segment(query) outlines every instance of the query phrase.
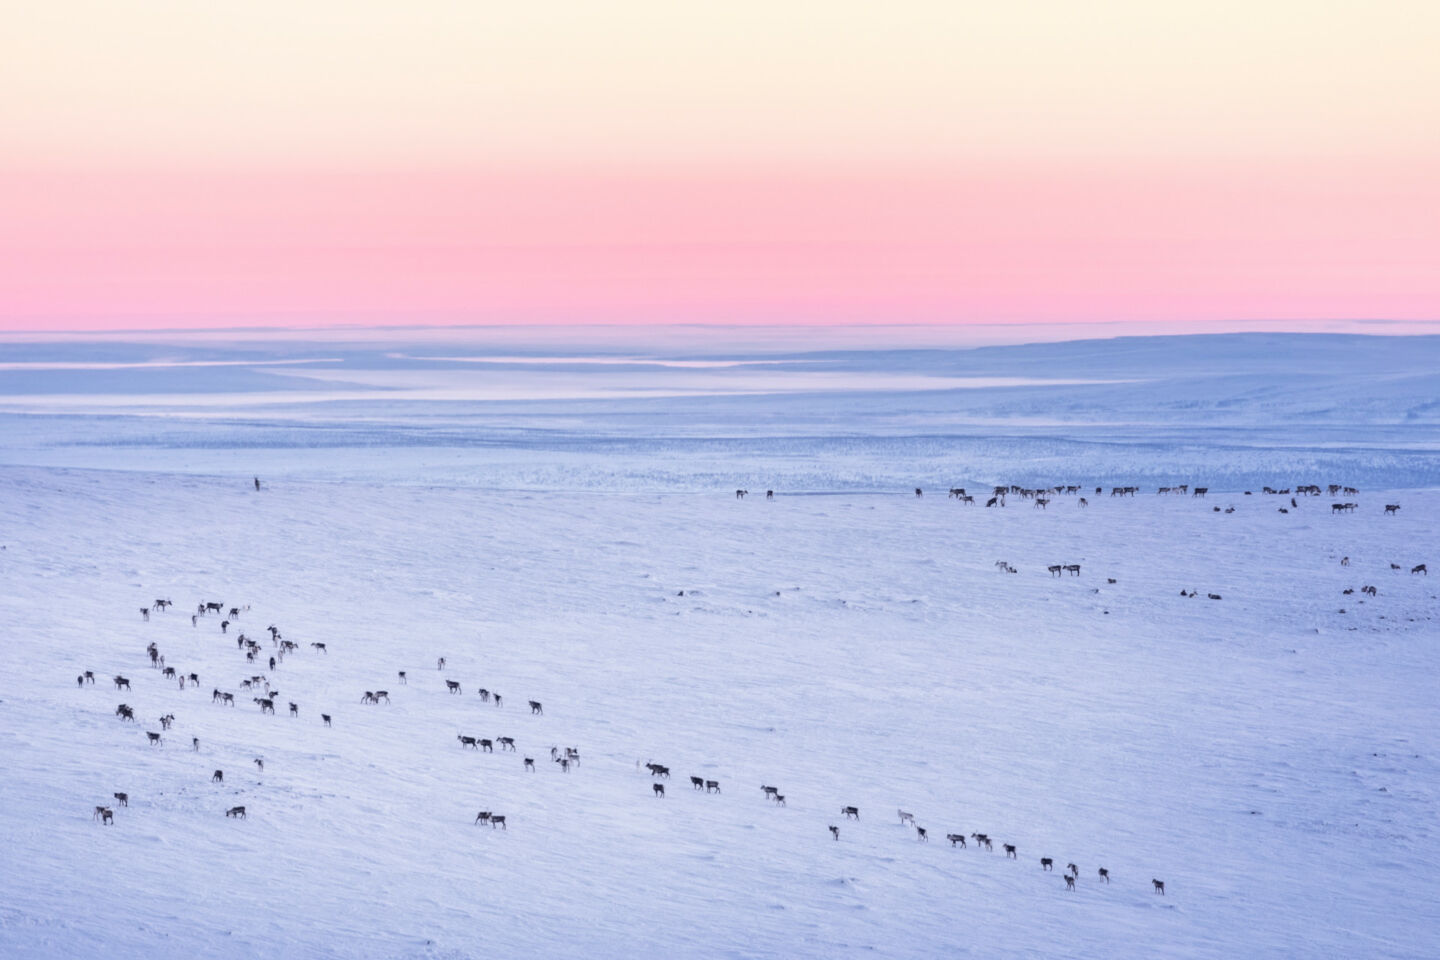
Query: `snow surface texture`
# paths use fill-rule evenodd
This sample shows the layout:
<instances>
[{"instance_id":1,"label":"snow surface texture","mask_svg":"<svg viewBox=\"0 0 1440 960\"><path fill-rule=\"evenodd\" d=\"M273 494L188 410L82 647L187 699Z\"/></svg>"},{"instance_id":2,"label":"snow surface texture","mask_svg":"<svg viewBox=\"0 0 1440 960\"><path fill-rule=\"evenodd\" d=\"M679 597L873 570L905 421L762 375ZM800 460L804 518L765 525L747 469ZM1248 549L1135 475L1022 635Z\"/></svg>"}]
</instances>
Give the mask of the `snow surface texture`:
<instances>
[{"instance_id":1,"label":"snow surface texture","mask_svg":"<svg viewBox=\"0 0 1440 960\"><path fill-rule=\"evenodd\" d=\"M679 408L644 399L469 413L428 403L319 414L307 405L190 420L173 411L7 416L0 427L0 586L9 666L0 701L0 957L845 957L1432 957L1440 937L1440 707L1435 700L1440 583L1409 568L1440 568L1440 493L1431 488L1434 428L1412 401L1418 390L1395 350L1399 382L1336 378L1332 412L1288 426L1308 373L1274 377L1284 416L1237 403L1226 438L1243 438L1251 497L1213 480L1205 465L1242 462L1226 440L1180 448L1178 411L1125 427L1131 439L1088 460L1061 446L1045 461L1010 425L979 442L915 438L904 423L1016 402L1004 387L942 392L691 398ZM1088 508L1074 495L985 509L979 483L1038 476L1087 485ZM1295 498L1259 492L1304 482L1357 484L1358 496ZM264 715L239 682L258 674L278 688L276 716ZM222 635L217 614L190 619L198 601L250 606ZM149 665L148 643L201 686L182 690ZM1157 495L1151 477L1213 487L1208 497ZM518 752L466 750L456 736L514 737ZM453 438L478 477L443 461L434 433ZM300 648L269 671L271 623ZM945 833L989 833L994 851L951 848ZM550 746L578 746L583 762L567 774L550 761ZM1126 379L1115 363L1050 377ZM768 476L831 480L802 497ZM273 449L268 443L315 428L322 442ZM1181 375L1152 362L1151 397ZM644 760L674 771L658 799ZM238 630L262 644L253 665L235 645ZM1109 497L1109 482L1144 482L1137 497ZM965 376L1032 376L985 362ZM473 824L480 809L506 815L507 830ZM974 506L945 497L947 485L969 485ZM692 790L690 776L719 780L721 794ZM562 443L536 424L571 419ZM1074 892L1060 878L1071 860L1081 868ZM383 688L390 703L361 704L363 691ZM1068 444L1071 427L1056 426L1043 442ZM211 703L214 688L236 694L234 708ZM908 373L937 358L884 362ZM1397 474L1378 490L1356 473ZM113 826L91 820L98 804L113 808ZM787 805L766 801L761 784L777 785ZM1289 449L1252 439L1289 432ZM911 811L930 843L898 819Z\"/></svg>"}]
</instances>

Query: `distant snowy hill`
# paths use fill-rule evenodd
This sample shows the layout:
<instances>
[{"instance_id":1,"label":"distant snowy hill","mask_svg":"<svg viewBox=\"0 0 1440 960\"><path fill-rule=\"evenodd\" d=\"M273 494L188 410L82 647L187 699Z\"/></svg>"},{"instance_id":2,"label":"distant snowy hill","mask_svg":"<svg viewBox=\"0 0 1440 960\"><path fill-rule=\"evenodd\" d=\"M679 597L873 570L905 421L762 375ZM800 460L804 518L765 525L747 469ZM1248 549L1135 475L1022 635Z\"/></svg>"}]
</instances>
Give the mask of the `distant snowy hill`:
<instances>
[{"instance_id":1,"label":"distant snowy hill","mask_svg":"<svg viewBox=\"0 0 1440 960\"><path fill-rule=\"evenodd\" d=\"M503 489L718 490L741 485L801 491L870 490L1008 482L1043 484L1062 477L1086 483L1180 482L1203 469L1215 488L1240 491L1318 476L1347 476L1355 485L1421 487L1440 482L1440 337L1267 334L1127 338L953 350L647 352L641 347L559 357L555 348L436 342L365 344L330 341L7 344L0 348L0 459L2 463L341 479L461 483Z\"/></svg>"}]
</instances>

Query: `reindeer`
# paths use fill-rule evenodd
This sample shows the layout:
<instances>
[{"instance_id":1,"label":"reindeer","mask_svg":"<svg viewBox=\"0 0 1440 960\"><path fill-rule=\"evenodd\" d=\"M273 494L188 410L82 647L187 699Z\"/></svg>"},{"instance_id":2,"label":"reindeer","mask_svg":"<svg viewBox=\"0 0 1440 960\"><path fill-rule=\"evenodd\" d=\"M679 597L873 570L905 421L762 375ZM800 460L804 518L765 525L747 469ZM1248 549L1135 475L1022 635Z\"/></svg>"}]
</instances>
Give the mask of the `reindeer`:
<instances>
[{"instance_id":1,"label":"reindeer","mask_svg":"<svg viewBox=\"0 0 1440 960\"><path fill-rule=\"evenodd\" d=\"M646 766L650 771L653 776L663 777L669 780L670 776L670 771L668 767L663 765L651 763L647 763Z\"/></svg>"},{"instance_id":2,"label":"reindeer","mask_svg":"<svg viewBox=\"0 0 1440 960\"><path fill-rule=\"evenodd\" d=\"M1193 489L1192 497L1204 498L1208 492L1208 487L1200 487L1198 486Z\"/></svg>"},{"instance_id":3,"label":"reindeer","mask_svg":"<svg viewBox=\"0 0 1440 960\"><path fill-rule=\"evenodd\" d=\"M1155 893L1162 895L1165 895L1165 885L1163 881L1152 878L1152 885Z\"/></svg>"},{"instance_id":4,"label":"reindeer","mask_svg":"<svg viewBox=\"0 0 1440 960\"><path fill-rule=\"evenodd\" d=\"M309 645L315 650L328 655L328 649L326 644L322 642L313 642Z\"/></svg>"},{"instance_id":5,"label":"reindeer","mask_svg":"<svg viewBox=\"0 0 1440 960\"><path fill-rule=\"evenodd\" d=\"M1073 891L1075 888L1075 876L1067 874L1064 877L1067 889Z\"/></svg>"},{"instance_id":6,"label":"reindeer","mask_svg":"<svg viewBox=\"0 0 1440 960\"><path fill-rule=\"evenodd\" d=\"M1008 858L1018 859L1017 846L1012 844L1003 844L1004 851Z\"/></svg>"},{"instance_id":7,"label":"reindeer","mask_svg":"<svg viewBox=\"0 0 1440 960\"><path fill-rule=\"evenodd\" d=\"M148 622L150 618L150 608L143 607L139 608L142 615L144 621Z\"/></svg>"},{"instance_id":8,"label":"reindeer","mask_svg":"<svg viewBox=\"0 0 1440 960\"><path fill-rule=\"evenodd\" d=\"M706 793L720 793L721 789L719 781L706 779L705 783Z\"/></svg>"},{"instance_id":9,"label":"reindeer","mask_svg":"<svg viewBox=\"0 0 1440 960\"><path fill-rule=\"evenodd\" d=\"M398 676L399 682L403 685L408 685L408 683L406 671L398 671Z\"/></svg>"},{"instance_id":10,"label":"reindeer","mask_svg":"<svg viewBox=\"0 0 1440 960\"><path fill-rule=\"evenodd\" d=\"M513 752L517 751L512 737L505 736L497 738L496 742L498 742L503 750L508 749ZM668 769L665 774L668 778Z\"/></svg>"},{"instance_id":11,"label":"reindeer","mask_svg":"<svg viewBox=\"0 0 1440 960\"><path fill-rule=\"evenodd\" d=\"M787 806L785 795L776 793L773 798L777 806Z\"/></svg>"},{"instance_id":12,"label":"reindeer","mask_svg":"<svg viewBox=\"0 0 1440 960\"><path fill-rule=\"evenodd\" d=\"M478 693L484 703L488 703L490 700L490 691L485 688L479 688Z\"/></svg>"},{"instance_id":13,"label":"reindeer","mask_svg":"<svg viewBox=\"0 0 1440 960\"><path fill-rule=\"evenodd\" d=\"M112 795L116 801L118 801L119 805L123 807L128 807L128 793L124 792L114 792Z\"/></svg>"},{"instance_id":14,"label":"reindeer","mask_svg":"<svg viewBox=\"0 0 1440 960\"><path fill-rule=\"evenodd\" d=\"M762 791L764 792L767 799L772 798L777 792L777 788L773 786L762 786Z\"/></svg>"},{"instance_id":15,"label":"reindeer","mask_svg":"<svg viewBox=\"0 0 1440 960\"><path fill-rule=\"evenodd\" d=\"M1067 864L1067 871L1074 876L1078 878L1079 874L1078 866L1072 862Z\"/></svg>"},{"instance_id":16,"label":"reindeer","mask_svg":"<svg viewBox=\"0 0 1440 960\"><path fill-rule=\"evenodd\" d=\"M437 670L443 671L445 669L446 661L446 657L441 657L437 659Z\"/></svg>"},{"instance_id":17,"label":"reindeer","mask_svg":"<svg viewBox=\"0 0 1440 960\"><path fill-rule=\"evenodd\" d=\"M652 792L654 797L663 798L665 794L665 788L663 784L657 783L652 783Z\"/></svg>"},{"instance_id":18,"label":"reindeer","mask_svg":"<svg viewBox=\"0 0 1440 960\"><path fill-rule=\"evenodd\" d=\"M292 717L298 717L298 705L294 702L288 702L289 710L289 715Z\"/></svg>"},{"instance_id":19,"label":"reindeer","mask_svg":"<svg viewBox=\"0 0 1440 960\"><path fill-rule=\"evenodd\" d=\"M832 839L837 842L839 838L839 827L835 825L829 825L828 828L832 835Z\"/></svg>"},{"instance_id":20,"label":"reindeer","mask_svg":"<svg viewBox=\"0 0 1440 960\"><path fill-rule=\"evenodd\" d=\"M914 827L914 819L913 814L902 810L897 810L900 822L902 826L908 824Z\"/></svg>"},{"instance_id":21,"label":"reindeer","mask_svg":"<svg viewBox=\"0 0 1440 960\"><path fill-rule=\"evenodd\" d=\"M174 720L174 714L167 714L160 717L159 720L162 726L162 730L169 730Z\"/></svg>"},{"instance_id":22,"label":"reindeer","mask_svg":"<svg viewBox=\"0 0 1440 960\"><path fill-rule=\"evenodd\" d=\"M327 714L321 714L322 719L324 726L329 727L331 726L331 715Z\"/></svg>"},{"instance_id":23,"label":"reindeer","mask_svg":"<svg viewBox=\"0 0 1440 960\"><path fill-rule=\"evenodd\" d=\"M692 784L692 789L699 790L704 789L704 781L702 777L691 776L690 781Z\"/></svg>"},{"instance_id":24,"label":"reindeer","mask_svg":"<svg viewBox=\"0 0 1440 960\"><path fill-rule=\"evenodd\" d=\"M858 807L854 806L846 806L842 808L842 815L848 819L853 819L858 820L859 816Z\"/></svg>"},{"instance_id":25,"label":"reindeer","mask_svg":"<svg viewBox=\"0 0 1440 960\"><path fill-rule=\"evenodd\" d=\"M224 705L228 705L234 708L234 695L229 693L221 693L221 700Z\"/></svg>"},{"instance_id":26,"label":"reindeer","mask_svg":"<svg viewBox=\"0 0 1440 960\"><path fill-rule=\"evenodd\" d=\"M113 825L113 812L108 806L94 806L94 813L91 820L99 819L103 825Z\"/></svg>"},{"instance_id":27,"label":"reindeer","mask_svg":"<svg viewBox=\"0 0 1440 960\"><path fill-rule=\"evenodd\" d=\"M262 708L262 715L266 713L274 714L274 703L273 699L267 698L252 698L253 702L257 703Z\"/></svg>"},{"instance_id":28,"label":"reindeer","mask_svg":"<svg viewBox=\"0 0 1440 960\"><path fill-rule=\"evenodd\" d=\"M1428 570L1426 564L1422 563L1411 568L1410 572L1412 575L1417 574L1423 574L1428 576Z\"/></svg>"},{"instance_id":29,"label":"reindeer","mask_svg":"<svg viewBox=\"0 0 1440 960\"><path fill-rule=\"evenodd\" d=\"M766 494L766 499L772 501L774 500L774 493L773 489L767 489Z\"/></svg>"},{"instance_id":30,"label":"reindeer","mask_svg":"<svg viewBox=\"0 0 1440 960\"><path fill-rule=\"evenodd\" d=\"M484 751L493 753L493 741L490 739L482 738L478 740L479 747Z\"/></svg>"},{"instance_id":31,"label":"reindeer","mask_svg":"<svg viewBox=\"0 0 1440 960\"><path fill-rule=\"evenodd\" d=\"M971 838L975 840L978 847L982 846L988 851L992 851L993 847L991 839L987 834L979 833L972 833Z\"/></svg>"},{"instance_id":32,"label":"reindeer","mask_svg":"<svg viewBox=\"0 0 1440 960\"><path fill-rule=\"evenodd\" d=\"M533 758L527 757L523 759L524 769L531 772L535 772L535 762Z\"/></svg>"},{"instance_id":33,"label":"reindeer","mask_svg":"<svg viewBox=\"0 0 1440 960\"><path fill-rule=\"evenodd\" d=\"M462 744L462 748L468 746L473 749L477 749L477 741L475 737L471 736L457 735L457 740Z\"/></svg>"},{"instance_id":34,"label":"reindeer","mask_svg":"<svg viewBox=\"0 0 1440 960\"><path fill-rule=\"evenodd\" d=\"M382 700L389 705L390 701L388 695L388 691L384 690L376 690L374 693L374 697L377 703Z\"/></svg>"},{"instance_id":35,"label":"reindeer","mask_svg":"<svg viewBox=\"0 0 1440 960\"><path fill-rule=\"evenodd\" d=\"M475 819L474 824L487 823L490 821L492 814L488 811L479 811Z\"/></svg>"},{"instance_id":36,"label":"reindeer","mask_svg":"<svg viewBox=\"0 0 1440 960\"><path fill-rule=\"evenodd\" d=\"M1080 497L1077 502L1079 506L1084 507L1088 507L1088 500L1084 497Z\"/></svg>"},{"instance_id":37,"label":"reindeer","mask_svg":"<svg viewBox=\"0 0 1440 960\"><path fill-rule=\"evenodd\" d=\"M494 815L492 814L490 818L490 823L493 829L497 826L508 831L506 816L502 815Z\"/></svg>"},{"instance_id":38,"label":"reindeer","mask_svg":"<svg viewBox=\"0 0 1440 960\"><path fill-rule=\"evenodd\" d=\"M148 740L151 745L158 745L162 744L162 737L160 733L152 732L147 732L147 736Z\"/></svg>"},{"instance_id":39,"label":"reindeer","mask_svg":"<svg viewBox=\"0 0 1440 960\"><path fill-rule=\"evenodd\" d=\"M127 721L134 721L134 713L133 708L126 704L121 704L116 707L115 715L116 715Z\"/></svg>"},{"instance_id":40,"label":"reindeer","mask_svg":"<svg viewBox=\"0 0 1440 960\"><path fill-rule=\"evenodd\" d=\"M1384 508L1384 515L1397 515L1400 508L1400 504L1386 504Z\"/></svg>"},{"instance_id":41,"label":"reindeer","mask_svg":"<svg viewBox=\"0 0 1440 960\"><path fill-rule=\"evenodd\" d=\"M1080 576L1081 564L1068 564L1064 566L1065 573L1066 572L1076 576Z\"/></svg>"},{"instance_id":42,"label":"reindeer","mask_svg":"<svg viewBox=\"0 0 1440 960\"><path fill-rule=\"evenodd\" d=\"M1042 868L1042 871L1053 871L1053 859L1049 857L1044 857L1040 860ZM1011 850L1010 845L1006 845L1007 853Z\"/></svg>"},{"instance_id":43,"label":"reindeer","mask_svg":"<svg viewBox=\"0 0 1440 960\"><path fill-rule=\"evenodd\" d=\"M1053 577L1058 577L1062 575L1063 568L1062 565L1057 564L1048 566L1048 570Z\"/></svg>"},{"instance_id":44,"label":"reindeer","mask_svg":"<svg viewBox=\"0 0 1440 960\"><path fill-rule=\"evenodd\" d=\"M116 690L123 688L128 690L131 689L129 680L123 676L116 675L113 679Z\"/></svg>"},{"instance_id":45,"label":"reindeer","mask_svg":"<svg viewBox=\"0 0 1440 960\"><path fill-rule=\"evenodd\" d=\"M1108 869L1101 866L1098 870L1098 874L1102 881L1106 883L1110 883L1110 875Z\"/></svg>"},{"instance_id":46,"label":"reindeer","mask_svg":"<svg viewBox=\"0 0 1440 960\"><path fill-rule=\"evenodd\" d=\"M259 771L263 773L264 767L264 763L263 759L258 757L253 759L253 761L256 765Z\"/></svg>"},{"instance_id":47,"label":"reindeer","mask_svg":"<svg viewBox=\"0 0 1440 960\"><path fill-rule=\"evenodd\" d=\"M87 670L82 673L83 681L93 686L95 683L95 676L92 670Z\"/></svg>"},{"instance_id":48,"label":"reindeer","mask_svg":"<svg viewBox=\"0 0 1440 960\"><path fill-rule=\"evenodd\" d=\"M743 499L748 493L748 491L743 489L737 489L735 492L736 499Z\"/></svg>"},{"instance_id":49,"label":"reindeer","mask_svg":"<svg viewBox=\"0 0 1440 960\"><path fill-rule=\"evenodd\" d=\"M246 809L243 805L230 808L226 811L226 817L246 818Z\"/></svg>"},{"instance_id":50,"label":"reindeer","mask_svg":"<svg viewBox=\"0 0 1440 960\"><path fill-rule=\"evenodd\" d=\"M224 608L223 603L213 602L207 602L203 604L203 608L201 612L206 613L212 612L221 613Z\"/></svg>"},{"instance_id":51,"label":"reindeer","mask_svg":"<svg viewBox=\"0 0 1440 960\"><path fill-rule=\"evenodd\" d=\"M963 848L967 847L965 835L961 834L947 833L946 838L951 844L953 849L957 844Z\"/></svg>"},{"instance_id":52,"label":"reindeer","mask_svg":"<svg viewBox=\"0 0 1440 960\"><path fill-rule=\"evenodd\" d=\"M916 826L915 828L917 832L917 841L929 842L928 833L927 828Z\"/></svg>"},{"instance_id":53,"label":"reindeer","mask_svg":"<svg viewBox=\"0 0 1440 960\"><path fill-rule=\"evenodd\" d=\"M528 702L532 715L543 715L543 707L541 702L532 700Z\"/></svg>"},{"instance_id":54,"label":"reindeer","mask_svg":"<svg viewBox=\"0 0 1440 960\"><path fill-rule=\"evenodd\" d=\"M449 694L461 694L461 685L459 682L451 680L445 680Z\"/></svg>"}]
</instances>

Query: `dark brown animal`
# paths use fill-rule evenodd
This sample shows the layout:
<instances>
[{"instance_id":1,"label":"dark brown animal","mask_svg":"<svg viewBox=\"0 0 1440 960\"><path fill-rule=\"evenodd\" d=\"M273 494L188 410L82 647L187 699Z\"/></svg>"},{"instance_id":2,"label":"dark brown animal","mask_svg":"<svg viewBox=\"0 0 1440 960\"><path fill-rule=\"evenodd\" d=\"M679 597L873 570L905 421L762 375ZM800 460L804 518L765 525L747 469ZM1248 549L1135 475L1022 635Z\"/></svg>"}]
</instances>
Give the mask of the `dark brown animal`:
<instances>
[{"instance_id":1,"label":"dark brown animal","mask_svg":"<svg viewBox=\"0 0 1440 960\"><path fill-rule=\"evenodd\" d=\"M226 812L226 817L247 818L245 805L229 808Z\"/></svg>"},{"instance_id":2,"label":"dark brown animal","mask_svg":"<svg viewBox=\"0 0 1440 960\"><path fill-rule=\"evenodd\" d=\"M1165 885L1163 881L1156 879L1152 879L1152 884L1155 892L1163 896L1165 892Z\"/></svg>"},{"instance_id":3,"label":"dark brown animal","mask_svg":"<svg viewBox=\"0 0 1440 960\"><path fill-rule=\"evenodd\" d=\"M112 795L122 807L128 807L128 793L124 792L114 792Z\"/></svg>"}]
</instances>

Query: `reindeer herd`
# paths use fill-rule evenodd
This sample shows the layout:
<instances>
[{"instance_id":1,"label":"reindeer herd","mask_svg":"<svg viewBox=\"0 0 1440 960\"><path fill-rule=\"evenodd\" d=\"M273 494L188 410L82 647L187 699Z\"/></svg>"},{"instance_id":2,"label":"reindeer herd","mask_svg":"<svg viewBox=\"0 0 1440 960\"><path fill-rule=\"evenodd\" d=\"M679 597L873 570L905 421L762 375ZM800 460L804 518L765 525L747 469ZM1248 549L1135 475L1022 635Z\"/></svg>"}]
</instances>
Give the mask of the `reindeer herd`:
<instances>
[{"instance_id":1,"label":"reindeer herd","mask_svg":"<svg viewBox=\"0 0 1440 960\"><path fill-rule=\"evenodd\" d=\"M280 692L271 676L283 662L286 655L298 652L299 645L284 638L276 624L266 627L275 654L268 657L269 672L249 675L239 680L239 686L256 694L250 698L262 715L275 715ZM150 642L144 651L151 667L164 680L174 680L180 690L201 685L198 672L183 673L168 664L157 643ZM249 605L228 607L218 602L200 602L191 620L194 627L212 612L224 618L219 623L221 634L228 636L228 627L238 623L250 609ZM493 753L496 744L502 752L519 752L513 736L482 737L458 736L461 746ZM580 763L579 748L551 747L551 758L564 774ZM146 731L146 743L162 749L166 742L163 731L169 731L177 719L172 711L157 717L162 731ZM237 631L236 648L244 653L247 663L255 663L263 649L260 643ZM365 690L360 702L376 706L391 703L387 689ZM236 694L213 687L211 703L223 707L236 707ZM163 612L173 605L169 599L159 599L141 610L143 621L150 622L150 612ZM120 703L113 713L124 722L136 722L136 710L128 703ZM112 807L96 805L93 818L108 826L115 822ZM503 696L486 688L477 689L482 702L503 708ZM115 690L133 691L131 679L116 673L112 679ZM76 677L78 687L95 686L95 672L88 669ZM247 819L246 806L233 806L224 811L228 818ZM541 701L528 700L529 716L544 716L544 708ZM484 814L482 821L505 829L506 817ZM445 679L446 690L453 695L463 692L461 682ZM300 703L285 699L290 718L300 717ZM216 768L210 775L210 783L224 785L224 771ZM318 654L329 654L326 642L310 642L309 647ZM324 727L332 727L332 714L318 713ZM128 793L118 792L113 795L124 806L128 806ZM534 758L524 757L524 770L535 771ZM259 771L264 772L264 758L256 757L253 761ZM397 671L401 683L408 685L407 671ZM447 663L444 657L437 659L437 669L443 671ZM191 737L193 751L200 751L199 739Z\"/></svg>"},{"instance_id":2,"label":"reindeer herd","mask_svg":"<svg viewBox=\"0 0 1440 960\"><path fill-rule=\"evenodd\" d=\"M213 615L219 618L220 635L228 637L228 628L237 626L236 650L261 672L249 674L239 681L262 716L275 715L277 703L285 703L290 719L301 718L300 702L281 698L274 677L287 655L297 655L301 646L284 638L276 624L264 628L272 645L270 651L243 632L251 607L207 601L198 604L191 618L194 626ZM1087 502L1079 485L1072 484L1038 488L1011 485L995 486L986 506L1004 507L1007 497L1032 501L1036 509L1045 509L1054 497L1076 495L1082 508ZM535 756L521 755L514 735L481 736L459 732L454 735L462 751L491 754L515 754L525 773L537 772ZM150 667L162 681L173 682L180 691L201 686L199 674L168 665L157 644L150 642L145 651ZM993 851L991 835L978 831L948 830L943 836L953 848ZM665 764L636 761L637 771L645 770L653 799L665 799L672 771ZM106 826L115 824L115 808L129 807L127 792L115 791L111 803L94 805L93 819ZM578 747L550 747L550 761L566 774L581 763ZM147 744L160 750L165 746L165 736L178 721L169 710L155 719L162 729L145 731ZM1321 486L1308 484L1282 489L1262 488L1266 495L1289 496L1293 508L1298 496L1321 496ZM723 797L720 780L690 774L691 793ZM916 842L930 842L930 829L916 822L914 814L898 809L900 827L913 831ZM1185 484L1158 488L1156 493L1205 498L1210 488ZM481 809L473 823L508 831L507 816ZM363 691L360 703L382 708L391 703L391 694L383 688ZM765 802L776 808L788 808L787 795L771 784L761 787ZM1055 563L1045 567L1052 578L1081 575L1081 563ZM173 607L169 598L158 598L140 611L146 623ZM501 694L485 687L475 687L480 702L504 709ZM235 708L236 694L212 687L212 705ZM1069 861L1063 875L1066 890L1075 891L1081 869ZM467 687L459 680L441 676L447 695L464 697ZM136 710L129 703L120 703L114 713L123 722L136 722ZM860 823L860 808L854 804L839 807L842 821ZM963 487L951 487L948 496L965 505L976 501ZM117 673L111 678L116 691L133 692L131 678ZM1139 486L1117 486L1110 489L1110 497L1135 497ZM96 685L96 673L88 669L75 678L80 688ZM225 807L226 818L247 819L246 805ZM545 716L541 700L526 700L529 717ZM1357 505L1349 501L1332 503L1331 513L1350 513ZM1001 844L1005 859L1019 859L1019 844ZM1332 483L1329 494L1359 495L1357 489ZM1038 858L1042 873L1054 872L1055 858L1048 856ZM832 842L841 842L841 824L825 824ZM1003 559L994 563L999 572L1015 574L1018 568ZM1095 874L1098 883L1110 884L1109 868L1100 865ZM409 685L409 670L400 670L397 681L408 691L420 685ZM328 655L327 644L319 641L308 643L313 654ZM211 784L225 785L224 771L216 768L210 775ZM1408 567L1412 575L1429 575L1425 562ZM1153 878L1152 891L1164 896L1165 882ZM332 726L332 713L317 713L324 727ZM1401 505L1386 504L1385 516L1397 515ZM443 656L436 660L436 670L443 674L448 663ZM1360 591L1373 597L1378 590L1368 583ZM256 756L254 763L263 772L264 759ZM199 739L192 738L192 749L200 751ZM1399 572L1406 567L1392 562L1391 569ZM748 491L736 490L737 499L743 499ZM1197 596L1196 591L1181 591L1185 596ZM765 497L774 500L773 489ZM1349 567L1348 556L1340 562Z\"/></svg>"}]
</instances>

